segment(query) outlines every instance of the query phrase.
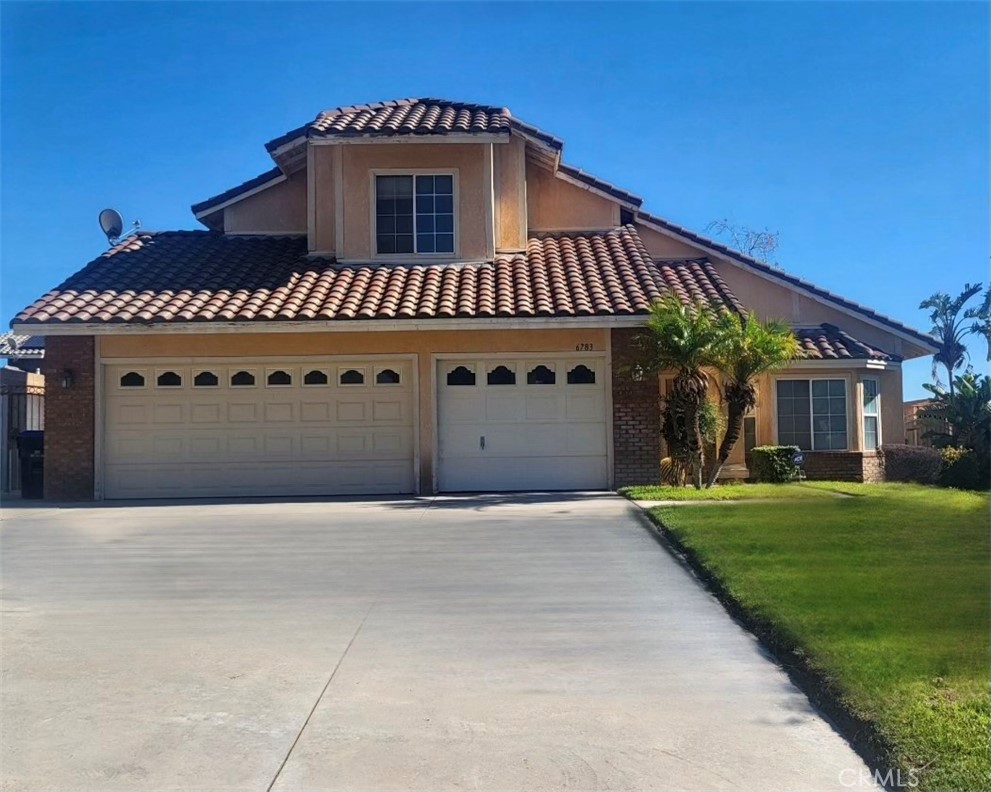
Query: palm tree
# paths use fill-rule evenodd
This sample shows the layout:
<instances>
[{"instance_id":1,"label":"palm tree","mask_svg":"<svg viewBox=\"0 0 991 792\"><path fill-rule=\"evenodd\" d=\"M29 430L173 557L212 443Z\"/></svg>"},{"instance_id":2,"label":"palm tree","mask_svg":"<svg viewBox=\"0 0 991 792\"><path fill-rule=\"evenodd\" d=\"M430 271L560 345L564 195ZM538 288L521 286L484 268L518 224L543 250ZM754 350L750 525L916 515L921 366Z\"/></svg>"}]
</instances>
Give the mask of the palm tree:
<instances>
[{"instance_id":1,"label":"palm tree","mask_svg":"<svg viewBox=\"0 0 991 792\"><path fill-rule=\"evenodd\" d=\"M969 448L983 460L987 460L991 451L991 379L986 375L979 375L971 370L955 378L955 393L950 393L938 385L924 384L923 387L933 394L931 403L922 414L933 427L922 436L938 448L950 446Z\"/></svg>"},{"instance_id":2,"label":"palm tree","mask_svg":"<svg viewBox=\"0 0 991 792\"><path fill-rule=\"evenodd\" d=\"M943 366L947 371L950 396L954 393L954 372L962 366L966 358L967 350L963 340L970 330L964 323L965 315L960 314L967 302L975 295L981 291L981 284L966 284L963 290L955 299L942 292L935 293L921 303L919 309L930 309L931 333L938 341L938 351L933 355L932 372L933 379L938 381L938 367Z\"/></svg>"},{"instance_id":3,"label":"palm tree","mask_svg":"<svg viewBox=\"0 0 991 792\"><path fill-rule=\"evenodd\" d=\"M639 363L644 372L655 376L663 371L674 370L676 374L667 401L665 421L671 423L681 433L690 459L695 489L702 489L703 441L700 424L700 412L708 395L708 376L704 370L715 364L720 332L716 309L701 302L686 305L674 295L669 294L652 305L645 332L638 337Z\"/></svg>"},{"instance_id":4,"label":"palm tree","mask_svg":"<svg viewBox=\"0 0 991 792\"><path fill-rule=\"evenodd\" d=\"M987 358L991 362L991 288L985 290L982 302L979 306L970 308L964 314L965 318L976 319L971 325L969 329L969 333L982 336L986 342L988 349Z\"/></svg>"},{"instance_id":5,"label":"palm tree","mask_svg":"<svg viewBox=\"0 0 991 792\"><path fill-rule=\"evenodd\" d=\"M756 378L763 373L782 367L802 356L801 346L788 324L778 320L760 320L752 311L744 315L726 312L719 317L718 324L721 338L717 348L717 365L724 378L724 392L728 414L726 431L720 445L715 465L711 469L706 486L712 487L742 433L745 415L757 404Z\"/></svg>"}]
</instances>

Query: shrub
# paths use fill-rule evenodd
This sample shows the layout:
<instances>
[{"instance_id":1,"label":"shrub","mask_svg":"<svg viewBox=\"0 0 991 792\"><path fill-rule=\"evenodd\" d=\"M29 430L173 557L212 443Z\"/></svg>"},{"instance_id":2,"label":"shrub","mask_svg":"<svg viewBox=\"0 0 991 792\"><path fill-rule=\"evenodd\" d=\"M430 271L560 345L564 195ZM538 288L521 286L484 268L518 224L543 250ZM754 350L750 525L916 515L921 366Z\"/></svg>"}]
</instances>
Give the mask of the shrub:
<instances>
[{"instance_id":1,"label":"shrub","mask_svg":"<svg viewBox=\"0 0 991 792\"><path fill-rule=\"evenodd\" d=\"M777 483L792 481L798 477L799 468L793 461L794 454L800 449L796 446L759 446L752 449L751 477L758 482Z\"/></svg>"},{"instance_id":2,"label":"shrub","mask_svg":"<svg viewBox=\"0 0 991 792\"><path fill-rule=\"evenodd\" d=\"M982 465L982 460L972 449L952 447L942 448L942 468L938 481L941 486L961 489L980 490L985 490L989 488L989 483L986 465Z\"/></svg>"},{"instance_id":3,"label":"shrub","mask_svg":"<svg viewBox=\"0 0 991 792\"><path fill-rule=\"evenodd\" d=\"M883 446L881 452L886 480L897 482L912 482L924 484L936 484L939 479L943 464L941 452L933 447L893 444Z\"/></svg>"}]
</instances>

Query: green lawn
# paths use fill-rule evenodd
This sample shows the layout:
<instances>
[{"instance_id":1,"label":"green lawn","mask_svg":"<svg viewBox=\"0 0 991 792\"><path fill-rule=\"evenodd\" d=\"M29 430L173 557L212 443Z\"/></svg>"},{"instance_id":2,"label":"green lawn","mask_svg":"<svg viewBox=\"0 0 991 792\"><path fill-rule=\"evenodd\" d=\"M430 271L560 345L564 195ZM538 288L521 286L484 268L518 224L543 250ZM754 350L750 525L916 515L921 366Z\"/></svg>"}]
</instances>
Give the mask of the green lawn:
<instances>
[{"instance_id":1,"label":"green lawn","mask_svg":"<svg viewBox=\"0 0 991 792\"><path fill-rule=\"evenodd\" d=\"M874 724L894 768L925 768L918 790L933 792L991 789L989 737L989 495L904 484L807 484L778 486L780 502L714 504L704 508L656 507L651 513L730 594L775 647L800 653L816 675L825 680L846 710ZM751 491L749 485L723 489ZM837 490L854 497L836 497Z\"/></svg>"},{"instance_id":2,"label":"green lawn","mask_svg":"<svg viewBox=\"0 0 991 792\"><path fill-rule=\"evenodd\" d=\"M709 501L722 501L780 499L788 500L829 498L844 494L854 494L858 485L841 482L803 482L787 484L721 484L709 489L697 490L691 487L649 485L621 488L620 493L634 500Z\"/></svg>"}]
</instances>

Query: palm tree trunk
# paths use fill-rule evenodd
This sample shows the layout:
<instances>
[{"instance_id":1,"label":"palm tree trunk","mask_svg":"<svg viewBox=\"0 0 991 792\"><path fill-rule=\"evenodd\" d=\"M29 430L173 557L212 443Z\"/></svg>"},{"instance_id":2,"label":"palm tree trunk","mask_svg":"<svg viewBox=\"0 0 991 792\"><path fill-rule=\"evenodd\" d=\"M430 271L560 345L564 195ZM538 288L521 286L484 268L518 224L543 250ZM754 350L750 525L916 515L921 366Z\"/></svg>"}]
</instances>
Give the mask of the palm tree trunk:
<instances>
[{"instance_id":1,"label":"palm tree trunk","mask_svg":"<svg viewBox=\"0 0 991 792\"><path fill-rule=\"evenodd\" d=\"M711 488L717 480L722 468L728 459L732 451L742 434L746 409L737 398L729 398L728 403L728 412L727 427L718 452L716 463L711 471L705 488Z\"/></svg>"}]
</instances>

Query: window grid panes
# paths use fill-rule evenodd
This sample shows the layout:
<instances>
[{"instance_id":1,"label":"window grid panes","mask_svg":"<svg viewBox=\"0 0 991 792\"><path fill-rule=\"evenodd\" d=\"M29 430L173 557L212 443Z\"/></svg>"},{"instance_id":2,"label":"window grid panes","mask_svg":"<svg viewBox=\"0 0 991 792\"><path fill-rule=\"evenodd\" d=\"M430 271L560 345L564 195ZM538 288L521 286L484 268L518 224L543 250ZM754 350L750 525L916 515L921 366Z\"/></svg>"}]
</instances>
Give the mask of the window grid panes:
<instances>
[{"instance_id":1,"label":"window grid panes","mask_svg":"<svg viewBox=\"0 0 991 792\"><path fill-rule=\"evenodd\" d=\"M830 380L778 380L777 385L778 440L780 445L795 445L805 450L843 450L847 449L847 419L845 381L840 379Z\"/></svg>"},{"instance_id":2,"label":"window grid panes","mask_svg":"<svg viewBox=\"0 0 991 792\"><path fill-rule=\"evenodd\" d=\"M376 175L376 249L378 254L401 254L408 253L431 254L454 254L454 206L453 175Z\"/></svg>"},{"instance_id":3,"label":"window grid panes","mask_svg":"<svg viewBox=\"0 0 991 792\"><path fill-rule=\"evenodd\" d=\"M877 450L879 446L879 402L878 381L874 379L863 380L864 446L865 450Z\"/></svg>"}]
</instances>

